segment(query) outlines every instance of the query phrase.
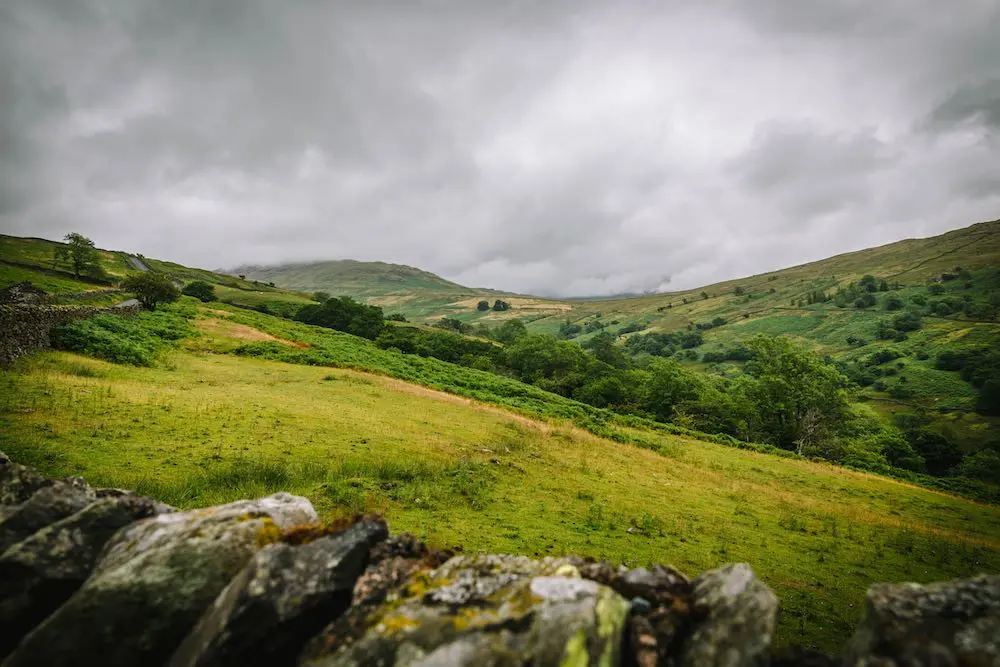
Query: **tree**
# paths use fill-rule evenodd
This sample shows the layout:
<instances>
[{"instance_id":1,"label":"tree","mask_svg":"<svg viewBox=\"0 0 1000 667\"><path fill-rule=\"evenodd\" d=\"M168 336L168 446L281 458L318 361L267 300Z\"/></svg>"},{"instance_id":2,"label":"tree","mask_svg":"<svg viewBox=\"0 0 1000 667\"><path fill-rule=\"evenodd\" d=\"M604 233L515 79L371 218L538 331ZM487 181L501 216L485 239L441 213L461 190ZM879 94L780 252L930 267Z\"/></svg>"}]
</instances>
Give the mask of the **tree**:
<instances>
[{"instance_id":1,"label":"tree","mask_svg":"<svg viewBox=\"0 0 1000 667\"><path fill-rule=\"evenodd\" d=\"M477 305L477 310L481 312L490 310L490 303L486 300L480 300Z\"/></svg>"},{"instance_id":2,"label":"tree","mask_svg":"<svg viewBox=\"0 0 1000 667\"><path fill-rule=\"evenodd\" d=\"M519 319L513 319L505 322L497 329L494 335L496 340L505 344L509 344L526 335L527 331L525 324Z\"/></svg>"},{"instance_id":3,"label":"tree","mask_svg":"<svg viewBox=\"0 0 1000 667\"><path fill-rule=\"evenodd\" d=\"M408 321L404 314L396 312L398 313L392 313L386 316L386 321L403 322L408 322Z\"/></svg>"},{"instance_id":4,"label":"tree","mask_svg":"<svg viewBox=\"0 0 1000 667\"><path fill-rule=\"evenodd\" d=\"M741 286L736 286L733 291L734 295L739 296L743 296L746 292L745 288Z\"/></svg>"},{"instance_id":5,"label":"tree","mask_svg":"<svg viewBox=\"0 0 1000 667\"><path fill-rule=\"evenodd\" d=\"M645 407L659 421L669 421L674 417L677 406L683 402L695 400L698 396L700 383L694 374L680 366L676 361L665 359L657 359L650 366L650 379L648 385L648 395Z\"/></svg>"},{"instance_id":6,"label":"tree","mask_svg":"<svg viewBox=\"0 0 1000 667\"><path fill-rule=\"evenodd\" d=\"M510 306L507 302L498 299L494 303L492 307L494 311L505 311L509 310Z\"/></svg>"},{"instance_id":7,"label":"tree","mask_svg":"<svg viewBox=\"0 0 1000 667\"><path fill-rule=\"evenodd\" d=\"M60 244L54 249L53 264L68 263L77 279L82 275L86 275L97 278L104 277L104 272L99 262L99 255L92 240L76 232L67 234L64 238L65 244Z\"/></svg>"},{"instance_id":8,"label":"tree","mask_svg":"<svg viewBox=\"0 0 1000 667\"><path fill-rule=\"evenodd\" d=\"M848 407L848 398L845 389L850 382L834 366L824 361L816 354L798 346L786 338L758 336L745 343L754 358L745 365L746 375L741 380L739 392L750 404L750 423L755 437L787 449L795 449L805 445L814 446L829 434L836 431Z\"/></svg>"},{"instance_id":9,"label":"tree","mask_svg":"<svg viewBox=\"0 0 1000 667\"><path fill-rule=\"evenodd\" d=\"M321 304L326 302L331 298L330 294L324 291L315 291L311 297L313 301Z\"/></svg>"},{"instance_id":10,"label":"tree","mask_svg":"<svg viewBox=\"0 0 1000 667\"><path fill-rule=\"evenodd\" d=\"M128 291L135 293L137 299L143 307L149 310L154 310L158 304L175 301L179 298L180 292L167 275L158 273L146 272L131 275L123 281L122 287Z\"/></svg>"},{"instance_id":11,"label":"tree","mask_svg":"<svg viewBox=\"0 0 1000 667\"><path fill-rule=\"evenodd\" d=\"M885 302L885 306L887 310L892 311L901 310L905 305L903 299L896 295L890 295Z\"/></svg>"},{"instance_id":12,"label":"tree","mask_svg":"<svg viewBox=\"0 0 1000 667\"><path fill-rule=\"evenodd\" d=\"M183 294L197 298L203 302L210 302L216 299L215 289L213 285L204 281L194 281L187 284L182 290Z\"/></svg>"}]
</instances>

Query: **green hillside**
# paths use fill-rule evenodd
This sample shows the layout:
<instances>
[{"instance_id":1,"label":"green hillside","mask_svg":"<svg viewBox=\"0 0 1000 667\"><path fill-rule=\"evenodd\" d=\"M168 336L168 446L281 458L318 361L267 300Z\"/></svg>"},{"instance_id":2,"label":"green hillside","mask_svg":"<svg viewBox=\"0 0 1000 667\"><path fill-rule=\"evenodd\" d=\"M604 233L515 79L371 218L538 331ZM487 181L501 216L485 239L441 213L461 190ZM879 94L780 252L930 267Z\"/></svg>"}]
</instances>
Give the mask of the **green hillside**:
<instances>
[{"instance_id":1,"label":"green hillside","mask_svg":"<svg viewBox=\"0 0 1000 667\"><path fill-rule=\"evenodd\" d=\"M119 365L66 351L37 354L0 373L0 450L50 474L84 474L96 484L134 488L184 508L284 490L305 494L327 515L374 510L439 547L459 547L465 552L505 552L532 555L581 554L636 565L667 561L689 571L745 560L784 599L778 643L800 643L831 649L841 644L861 616L865 588L874 581L947 579L1000 568L1000 509L906 483L819 462L717 444L651 423L615 415L502 376L386 349L361 338L223 304L203 304L187 297L156 312L104 323L117 339L150 346L155 358L149 367ZM100 335L93 354L109 350L107 334Z\"/></svg>"}]
</instances>

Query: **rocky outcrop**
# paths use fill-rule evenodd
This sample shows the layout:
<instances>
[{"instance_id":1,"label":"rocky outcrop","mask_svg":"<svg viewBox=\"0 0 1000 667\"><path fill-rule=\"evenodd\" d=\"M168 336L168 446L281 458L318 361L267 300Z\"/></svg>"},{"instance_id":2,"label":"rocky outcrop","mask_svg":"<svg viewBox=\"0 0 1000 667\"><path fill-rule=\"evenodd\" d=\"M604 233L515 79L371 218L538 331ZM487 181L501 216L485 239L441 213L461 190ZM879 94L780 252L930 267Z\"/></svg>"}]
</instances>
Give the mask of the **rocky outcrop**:
<instances>
[{"instance_id":1,"label":"rocky outcrop","mask_svg":"<svg viewBox=\"0 0 1000 667\"><path fill-rule=\"evenodd\" d=\"M931 585L878 585L869 590L867 613L841 659L800 648L772 654L779 600L746 564L729 565L691 579L669 566L633 569L571 557L534 560L517 556L458 556L432 551L409 535L390 536L384 521L369 517L323 525L307 500L286 493L183 512L126 491L90 488L79 478L51 480L0 456L0 623L0 664L4 667L35 665L167 665L174 667L257 665L363 666L400 665L615 667L755 667L759 665L1000 665L1000 576L988 576Z\"/></svg>"}]
</instances>

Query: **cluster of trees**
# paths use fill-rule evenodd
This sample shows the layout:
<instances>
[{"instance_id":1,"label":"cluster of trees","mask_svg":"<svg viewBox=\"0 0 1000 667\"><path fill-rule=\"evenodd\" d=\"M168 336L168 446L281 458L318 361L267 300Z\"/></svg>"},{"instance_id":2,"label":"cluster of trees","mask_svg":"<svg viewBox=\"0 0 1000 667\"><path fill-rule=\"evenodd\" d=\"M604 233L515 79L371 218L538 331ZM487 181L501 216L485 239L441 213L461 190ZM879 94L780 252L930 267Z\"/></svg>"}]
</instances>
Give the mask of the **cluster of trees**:
<instances>
[{"instance_id":1,"label":"cluster of trees","mask_svg":"<svg viewBox=\"0 0 1000 667\"><path fill-rule=\"evenodd\" d=\"M361 303L349 297L331 297L322 303L303 306L296 314L294 319L301 322L333 329L374 340L382 333L386 326L381 308Z\"/></svg>"},{"instance_id":2,"label":"cluster of trees","mask_svg":"<svg viewBox=\"0 0 1000 667\"><path fill-rule=\"evenodd\" d=\"M477 310L482 312L491 310L498 312L506 311L510 309L510 304L502 300L496 299L491 307L488 300L480 300L477 305Z\"/></svg>"},{"instance_id":3,"label":"cluster of trees","mask_svg":"<svg viewBox=\"0 0 1000 667\"><path fill-rule=\"evenodd\" d=\"M703 342L703 335L697 331L679 331L675 332L656 332L629 337L624 344L624 348L630 355L635 356L646 354L656 357L671 357L680 350L685 350L699 347Z\"/></svg>"},{"instance_id":4,"label":"cluster of trees","mask_svg":"<svg viewBox=\"0 0 1000 667\"><path fill-rule=\"evenodd\" d=\"M983 346L977 346L961 349L941 351L936 358L935 364L938 369L959 372L962 378L974 386L979 392L976 408L978 412L989 415L1000 415L1000 350Z\"/></svg>"},{"instance_id":5,"label":"cluster of trees","mask_svg":"<svg viewBox=\"0 0 1000 667\"><path fill-rule=\"evenodd\" d=\"M709 330L713 328L719 327L727 324L727 319L720 317L715 317L710 322L700 323L695 324L695 328L698 330Z\"/></svg>"}]
</instances>

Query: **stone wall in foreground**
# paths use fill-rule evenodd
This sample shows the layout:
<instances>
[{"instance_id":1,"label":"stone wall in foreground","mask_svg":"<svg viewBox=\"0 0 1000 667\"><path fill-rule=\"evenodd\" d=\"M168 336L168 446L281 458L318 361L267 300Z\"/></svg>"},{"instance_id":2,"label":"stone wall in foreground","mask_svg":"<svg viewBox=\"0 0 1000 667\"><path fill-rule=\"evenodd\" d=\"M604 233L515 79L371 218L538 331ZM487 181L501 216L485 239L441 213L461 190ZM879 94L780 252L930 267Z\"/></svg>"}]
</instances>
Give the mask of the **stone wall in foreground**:
<instances>
[{"instance_id":1,"label":"stone wall in foreground","mask_svg":"<svg viewBox=\"0 0 1000 667\"><path fill-rule=\"evenodd\" d=\"M49 479L0 455L0 663L4 667L44 665L168 665L172 667L258 665L364 666L421 665L608 667L788 665L1000 665L1000 576L987 576L930 585L886 584L870 588L865 618L840 657L801 650L771 652L779 601L746 564L730 565L690 578L668 566L632 569L571 557L541 559L497 555L459 556L433 552L409 535L391 535L383 520L371 517L330 524L320 524L309 500L284 493L184 513L124 490L92 488L79 478Z\"/></svg>"},{"instance_id":2,"label":"stone wall in foreground","mask_svg":"<svg viewBox=\"0 0 1000 667\"><path fill-rule=\"evenodd\" d=\"M8 366L19 357L51 346L49 334L54 327L76 319L81 319L100 313L110 313L122 316L132 316L141 310L138 305L115 307L70 306L17 304L0 304L0 367Z\"/></svg>"}]
</instances>

